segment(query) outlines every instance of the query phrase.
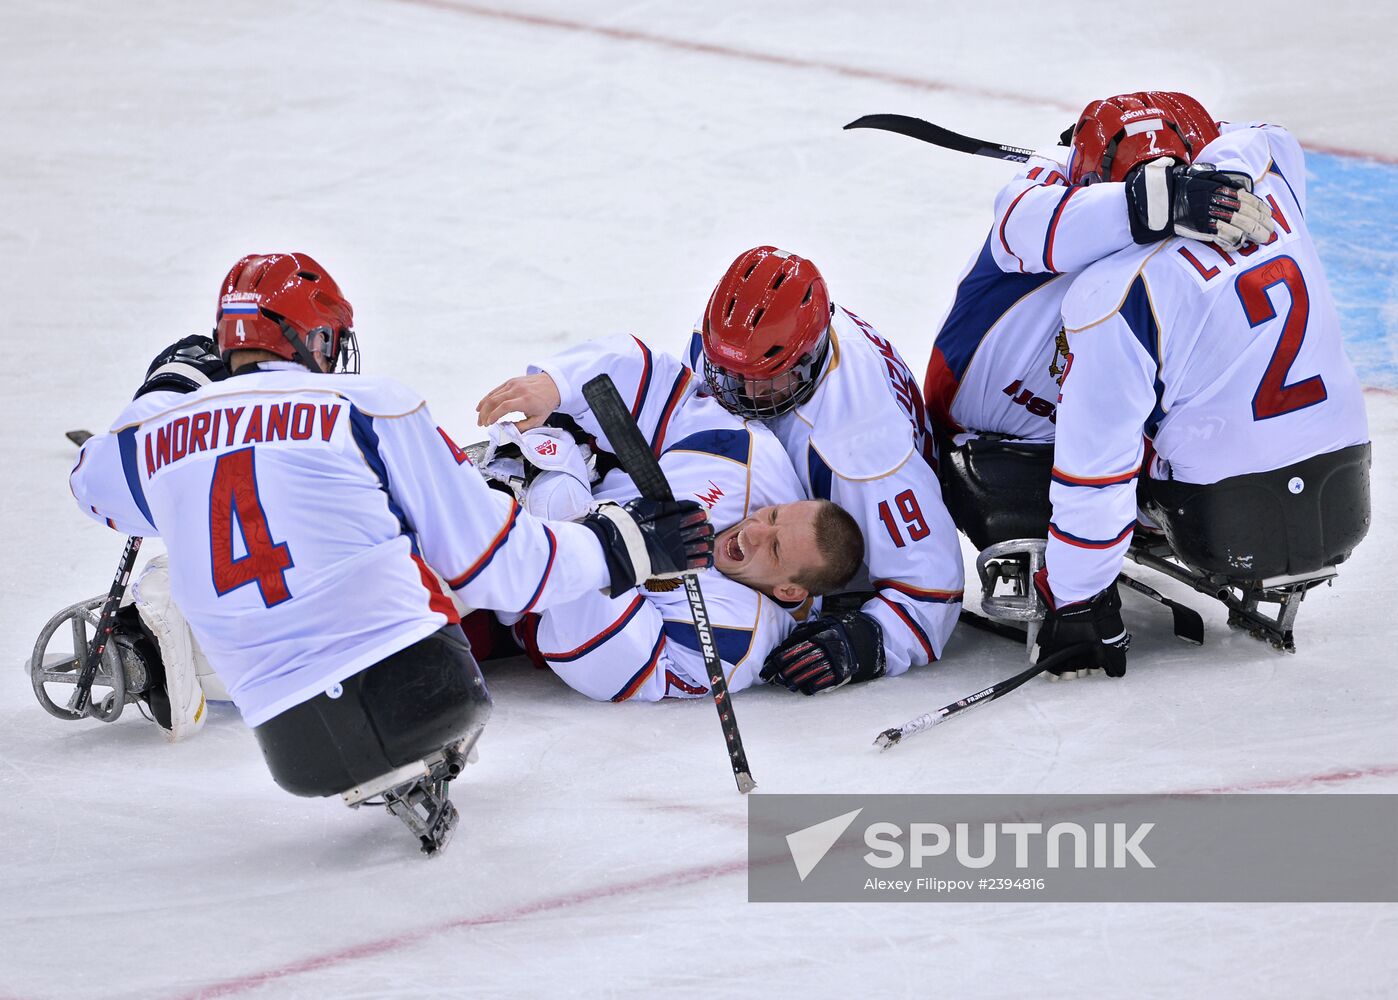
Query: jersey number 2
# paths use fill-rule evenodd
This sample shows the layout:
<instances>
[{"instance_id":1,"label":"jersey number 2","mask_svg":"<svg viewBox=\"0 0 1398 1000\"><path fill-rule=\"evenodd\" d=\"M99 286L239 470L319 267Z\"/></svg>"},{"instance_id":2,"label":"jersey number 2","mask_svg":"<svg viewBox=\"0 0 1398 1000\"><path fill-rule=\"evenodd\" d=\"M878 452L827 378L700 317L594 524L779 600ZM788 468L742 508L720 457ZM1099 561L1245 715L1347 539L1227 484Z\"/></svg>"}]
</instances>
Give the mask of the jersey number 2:
<instances>
[{"instance_id":1,"label":"jersey number 2","mask_svg":"<svg viewBox=\"0 0 1398 1000\"><path fill-rule=\"evenodd\" d=\"M894 502L903 523L908 529L908 536L913 541L918 541L930 534L930 529L922 513L914 492L906 489L894 498ZM902 536L898 522L889 506L889 501L880 501L878 508L879 516L887 529L896 547L904 547L906 543Z\"/></svg>"},{"instance_id":2,"label":"jersey number 2","mask_svg":"<svg viewBox=\"0 0 1398 1000\"><path fill-rule=\"evenodd\" d=\"M285 580L285 570L294 564L287 543L272 541L258 491L254 462L254 449L247 448L221 456L216 462L210 492L210 519L212 580L216 591L220 597L250 583L256 583L264 604L271 607L289 599L291 595ZM245 554L235 559L233 551L234 530L240 534Z\"/></svg>"},{"instance_id":3,"label":"jersey number 2","mask_svg":"<svg viewBox=\"0 0 1398 1000\"><path fill-rule=\"evenodd\" d=\"M1328 395L1321 376L1315 375L1291 385L1286 385L1286 379L1302 345L1306 333L1309 314L1309 297L1304 278L1296 262L1287 255L1258 265L1240 274L1236 280L1236 290L1250 325L1255 328L1276 318L1277 313L1268 295L1270 289L1278 284L1286 286L1291 301L1276 348L1252 401L1254 420L1262 420L1286 414L1324 401Z\"/></svg>"}]
</instances>

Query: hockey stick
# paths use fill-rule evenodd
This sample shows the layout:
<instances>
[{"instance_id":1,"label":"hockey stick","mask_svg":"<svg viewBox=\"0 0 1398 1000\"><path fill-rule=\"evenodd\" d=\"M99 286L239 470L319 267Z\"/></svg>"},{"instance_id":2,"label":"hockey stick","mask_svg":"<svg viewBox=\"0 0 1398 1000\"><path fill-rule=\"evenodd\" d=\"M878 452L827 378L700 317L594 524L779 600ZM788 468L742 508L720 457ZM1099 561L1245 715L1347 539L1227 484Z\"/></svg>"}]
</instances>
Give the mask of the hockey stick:
<instances>
[{"instance_id":1,"label":"hockey stick","mask_svg":"<svg viewBox=\"0 0 1398 1000\"><path fill-rule=\"evenodd\" d=\"M673 501L673 494L660 466L609 376L602 374L588 381L583 388L583 394L620 462L644 497L661 501ZM750 773L721 661L713 637L707 610L696 573L687 573L682 578L709 681L710 689L727 743L731 767L740 793L747 794L757 787Z\"/></svg>"},{"instance_id":2,"label":"hockey stick","mask_svg":"<svg viewBox=\"0 0 1398 1000\"><path fill-rule=\"evenodd\" d=\"M1202 645L1204 640L1204 624L1200 614L1187 606L1166 598L1153 588L1122 573L1117 580L1129 588L1166 607L1172 611L1174 633L1177 638L1195 645Z\"/></svg>"},{"instance_id":3,"label":"hockey stick","mask_svg":"<svg viewBox=\"0 0 1398 1000\"><path fill-rule=\"evenodd\" d=\"M91 700L91 689L102 656L115 625L115 616L130 577L142 540L140 536L128 536L111 588L104 603L80 673L75 683L75 688L66 707L80 716L88 713Z\"/></svg>"},{"instance_id":4,"label":"hockey stick","mask_svg":"<svg viewBox=\"0 0 1398 1000\"><path fill-rule=\"evenodd\" d=\"M870 128L894 132L935 145L965 153L1018 162L1026 162L1033 154L1034 150L980 140L954 132L919 118L897 114L874 114L863 116L844 126L845 130L860 128Z\"/></svg>"},{"instance_id":5,"label":"hockey stick","mask_svg":"<svg viewBox=\"0 0 1398 1000\"><path fill-rule=\"evenodd\" d=\"M1022 643L1026 642L1026 631L984 616L963 608L959 614L959 622L970 627Z\"/></svg>"},{"instance_id":6,"label":"hockey stick","mask_svg":"<svg viewBox=\"0 0 1398 1000\"><path fill-rule=\"evenodd\" d=\"M904 739L944 722L949 718L968 709L997 699L1014 690L1037 675L1082 655L1090 650L1090 644L1082 643L1054 653L1016 675L993 684L975 693L930 713L926 713L911 720L902 726L885 730L876 737L874 744L882 750L887 750Z\"/></svg>"}]
</instances>

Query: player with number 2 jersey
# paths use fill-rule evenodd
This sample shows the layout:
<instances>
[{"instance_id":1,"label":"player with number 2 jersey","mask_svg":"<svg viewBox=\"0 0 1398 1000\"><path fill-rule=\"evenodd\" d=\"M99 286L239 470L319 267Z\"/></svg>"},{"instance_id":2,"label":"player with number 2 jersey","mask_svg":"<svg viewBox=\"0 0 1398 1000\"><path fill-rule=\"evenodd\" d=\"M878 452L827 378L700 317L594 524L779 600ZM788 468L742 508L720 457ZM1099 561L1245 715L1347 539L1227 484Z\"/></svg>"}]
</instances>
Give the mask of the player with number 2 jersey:
<instances>
[{"instance_id":1,"label":"player with number 2 jersey","mask_svg":"<svg viewBox=\"0 0 1398 1000\"><path fill-rule=\"evenodd\" d=\"M1062 304L1068 349L1058 410L1047 582L1058 605L1087 601L1113 584L1135 527L1137 476L1201 484L1282 467L1369 440L1360 386L1343 350L1339 321L1306 221L1306 171L1300 146L1286 131L1267 125L1229 126L1197 156L1221 170L1245 172L1271 211L1275 230L1270 241L1231 252L1180 237L1124 250L1090 266L1077 278ZM1094 170L1114 177L1110 154L1125 158L1127 142L1155 136L1132 131L1130 101L1114 99L1089 106L1074 141L1073 181ZM1088 119L1124 118L1127 140L1101 149L1093 135L1114 133Z\"/></svg>"}]
</instances>

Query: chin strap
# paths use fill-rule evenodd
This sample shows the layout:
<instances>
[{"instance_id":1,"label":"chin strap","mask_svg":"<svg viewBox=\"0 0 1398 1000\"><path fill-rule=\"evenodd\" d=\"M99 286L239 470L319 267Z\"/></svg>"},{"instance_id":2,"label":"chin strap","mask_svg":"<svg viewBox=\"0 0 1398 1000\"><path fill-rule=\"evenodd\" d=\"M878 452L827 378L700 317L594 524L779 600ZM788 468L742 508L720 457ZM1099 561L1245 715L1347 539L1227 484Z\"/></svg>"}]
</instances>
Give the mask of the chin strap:
<instances>
[{"instance_id":1,"label":"chin strap","mask_svg":"<svg viewBox=\"0 0 1398 1000\"><path fill-rule=\"evenodd\" d=\"M325 371L321 362L330 360L326 358L320 358L306 346L303 338L299 337L289 324L284 320L280 320L279 327L284 337L291 345L298 361L307 368L316 373ZM326 329L327 343L333 342L333 335ZM313 333L326 328L318 328L309 332Z\"/></svg>"}]
</instances>

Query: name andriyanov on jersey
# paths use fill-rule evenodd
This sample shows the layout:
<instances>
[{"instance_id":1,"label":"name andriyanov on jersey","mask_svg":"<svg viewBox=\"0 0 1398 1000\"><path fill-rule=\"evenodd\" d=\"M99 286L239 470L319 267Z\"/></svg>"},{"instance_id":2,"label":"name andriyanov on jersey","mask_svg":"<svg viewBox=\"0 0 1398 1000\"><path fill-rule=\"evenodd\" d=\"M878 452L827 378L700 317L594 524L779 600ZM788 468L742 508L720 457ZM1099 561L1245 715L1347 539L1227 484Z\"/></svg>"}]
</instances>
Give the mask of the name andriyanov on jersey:
<instances>
[{"instance_id":1,"label":"name andriyanov on jersey","mask_svg":"<svg viewBox=\"0 0 1398 1000\"><path fill-rule=\"evenodd\" d=\"M343 403L282 402L277 404L212 408L178 416L143 435L143 449L147 477L187 456L198 452L276 441L304 441L316 436L322 441L329 442L339 418Z\"/></svg>"}]
</instances>

